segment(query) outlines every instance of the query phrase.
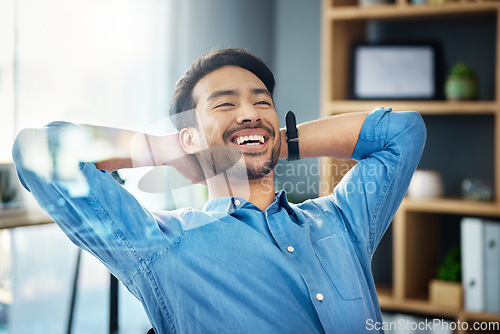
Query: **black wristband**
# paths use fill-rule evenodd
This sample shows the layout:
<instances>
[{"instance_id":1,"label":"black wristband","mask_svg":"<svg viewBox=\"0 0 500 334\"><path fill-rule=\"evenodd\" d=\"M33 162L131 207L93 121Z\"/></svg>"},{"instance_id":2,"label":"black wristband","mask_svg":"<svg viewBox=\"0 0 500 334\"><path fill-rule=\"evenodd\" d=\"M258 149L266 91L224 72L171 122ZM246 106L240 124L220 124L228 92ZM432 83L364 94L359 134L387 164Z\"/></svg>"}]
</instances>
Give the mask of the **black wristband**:
<instances>
[{"instance_id":1,"label":"black wristband","mask_svg":"<svg viewBox=\"0 0 500 334\"><path fill-rule=\"evenodd\" d=\"M294 113L290 110L286 115L285 119L286 121L286 137L288 145L288 156L287 160L290 161L298 160L300 158L299 149L299 143L298 132L296 124L296 119Z\"/></svg>"}]
</instances>

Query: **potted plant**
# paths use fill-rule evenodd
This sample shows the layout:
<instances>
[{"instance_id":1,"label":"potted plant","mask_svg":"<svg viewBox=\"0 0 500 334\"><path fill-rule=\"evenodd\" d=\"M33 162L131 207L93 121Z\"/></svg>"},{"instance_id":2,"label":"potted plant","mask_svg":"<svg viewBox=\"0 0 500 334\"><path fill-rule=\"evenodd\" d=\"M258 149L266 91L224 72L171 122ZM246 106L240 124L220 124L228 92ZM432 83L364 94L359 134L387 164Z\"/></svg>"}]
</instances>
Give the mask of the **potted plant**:
<instances>
[{"instance_id":1,"label":"potted plant","mask_svg":"<svg viewBox=\"0 0 500 334\"><path fill-rule=\"evenodd\" d=\"M430 293L430 303L438 305L458 309L462 307L463 299L463 288L461 282L461 260L460 249L457 247L453 247L448 252L438 269L437 278L430 281L430 285L429 289Z\"/></svg>"},{"instance_id":2,"label":"potted plant","mask_svg":"<svg viewBox=\"0 0 500 334\"><path fill-rule=\"evenodd\" d=\"M448 76L445 85L445 95L448 100L472 100L477 98L478 91L476 75L470 67L464 63L460 62L453 67Z\"/></svg>"}]
</instances>

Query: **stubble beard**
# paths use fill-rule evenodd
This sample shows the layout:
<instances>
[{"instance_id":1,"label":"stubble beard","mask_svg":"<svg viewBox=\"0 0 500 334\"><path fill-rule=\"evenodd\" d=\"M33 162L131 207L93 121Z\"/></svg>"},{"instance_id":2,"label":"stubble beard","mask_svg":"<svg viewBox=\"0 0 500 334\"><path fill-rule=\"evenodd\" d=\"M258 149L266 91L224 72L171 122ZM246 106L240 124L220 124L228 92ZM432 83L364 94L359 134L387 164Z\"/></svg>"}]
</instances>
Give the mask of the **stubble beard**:
<instances>
[{"instance_id":1,"label":"stubble beard","mask_svg":"<svg viewBox=\"0 0 500 334\"><path fill-rule=\"evenodd\" d=\"M277 163L279 157L281 146L281 141L279 137L277 141L271 150L271 154L270 159L267 159L260 163L256 165L251 165L251 163L246 163L247 169L247 175L249 180L257 180L262 178L272 172ZM260 154L245 153L244 156L256 156Z\"/></svg>"}]
</instances>

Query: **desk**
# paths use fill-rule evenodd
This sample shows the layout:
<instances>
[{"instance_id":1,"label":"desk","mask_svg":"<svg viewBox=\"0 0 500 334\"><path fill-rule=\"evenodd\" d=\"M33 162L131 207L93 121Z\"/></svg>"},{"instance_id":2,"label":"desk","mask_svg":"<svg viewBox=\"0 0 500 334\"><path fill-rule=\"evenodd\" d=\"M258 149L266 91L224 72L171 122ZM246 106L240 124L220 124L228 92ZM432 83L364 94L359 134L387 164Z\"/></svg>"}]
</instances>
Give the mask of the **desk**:
<instances>
[{"instance_id":1,"label":"desk","mask_svg":"<svg viewBox=\"0 0 500 334\"><path fill-rule=\"evenodd\" d=\"M0 213L0 229L12 228L38 225L49 224L53 223L52 219L46 214L42 212L36 212L31 213L26 213L14 215L15 214L2 216Z\"/></svg>"},{"instance_id":2,"label":"desk","mask_svg":"<svg viewBox=\"0 0 500 334\"><path fill-rule=\"evenodd\" d=\"M45 213L41 211L36 212L32 212L0 216L0 229L23 227L50 224L54 223L52 219ZM110 273L110 308L109 329L109 333L112 334L118 333L118 280ZM77 284L81 255L81 249L78 249L78 254L74 279L73 284L73 288L67 328L67 333L70 334L71 332L74 308L77 290Z\"/></svg>"}]
</instances>

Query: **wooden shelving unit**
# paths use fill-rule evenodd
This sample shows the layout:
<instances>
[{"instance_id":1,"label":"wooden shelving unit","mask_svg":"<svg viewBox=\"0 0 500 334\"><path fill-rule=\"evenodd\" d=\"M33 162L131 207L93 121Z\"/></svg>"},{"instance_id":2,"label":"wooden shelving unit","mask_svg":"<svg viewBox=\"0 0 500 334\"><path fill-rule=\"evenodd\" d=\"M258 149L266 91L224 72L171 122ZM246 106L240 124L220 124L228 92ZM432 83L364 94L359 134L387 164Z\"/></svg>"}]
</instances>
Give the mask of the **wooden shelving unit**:
<instances>
[{"instance_id":1,"label":"wooden shelving unit","mask_svg":"<svg viewBox=\"0 0 500 334\"><path fill-rule=\"evenodd\" d=\"M463 309L449 309L430 304L428 297L428 284L430 279L434 277L438 259L440 215L444 215L493 217L500 219L500 1L479 0L475 1L460 0L439 5L412 5L409 0L395 0L395 3L368 7L359 6L356 0L323 0L322 15L322 61L321 104L323 117L342 113L372 110L377 107L391 107L396 111L413 110L425 115L455 116L460 115L490 115L494 121L494 188L495 202L475 202L449 198L426 200L404 200L395 217L393 224L392 240L393 256L392 262L393 272L392 286L377 286L379 301L383 310L415 313L430 317L445 317L467 322L480 321L493 321L500 322L500 314L469 312ZM466 19L480 16L496 18L495 68L490 69L495 75L494 99L485 101L451 102L442 100L424 101L405 101L397 100L383 101L349 100L349 73L352 42L367 41L367 26L370 21L402 21L429 20ZM325 195L332 191L336 184L354 162L339 161L325 158L322 162L322 184L330 184L330 189L320 195ZM463 334L472 332L457 331ZM434 145L428 141L426 145Z\"/></svg>"},{"instance_id":2,"label":"wooden shelving unit","mask_svg":"<svg viewBox=\"0 0 500 334\"><path fill-rule=\"evenodd\" d=\"M467 1L453 2L445 3L441 5L412 5L405 1L397 1L397 4L386 4L369 7L361 7L356 5L334 6L329 7L325 12L325 16L331 20L342 21L354 20L404 18L417 18L421 17L426 18L444 16L481 13L493 13L497 11L498 7L498 3L491 1L477 1L471 2Z\"/></svg>"},{"instance_id":3,"label":"wooden shelving unit","mask_svg":"<svg viewBox=\"0 0 500 334\"><path fill-rule=\"evenodd\" d=\"M500 217L500 205L494 202L479 202L467 201L459 199L443 199L423 200L405 199L400 207L401 211L413 212L436 213L479 216L490 216Z\"/></svg>"},{"instance_id":4,"label":"wooden shelving unit","mask_svg":"<svg viewBox=\"0 0 500 334\"><path fill-rule=\"evenodd\" d=\"M373 106L389 106L398 111L409 110L417 111L423 115L444 115L448 114L455 115L461 114L468 115L488 114L493 115L499 112L500 108L496 102L486 102L482 101L478 102L459 102L437 101L363 101L337 100L327 103L327 109L330 114L338 114L359 111L365 111L373 108Z\"/></svg>"}]
</instances>

